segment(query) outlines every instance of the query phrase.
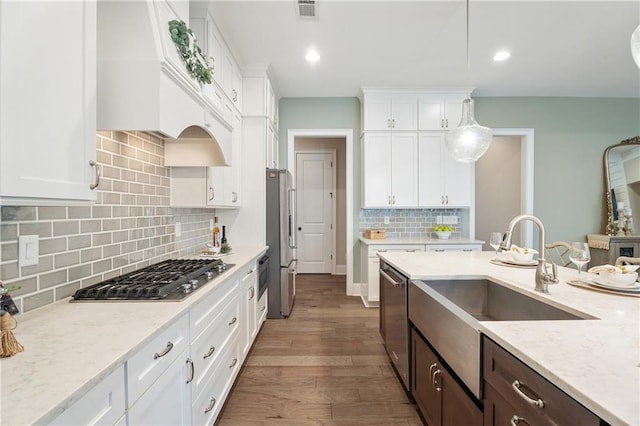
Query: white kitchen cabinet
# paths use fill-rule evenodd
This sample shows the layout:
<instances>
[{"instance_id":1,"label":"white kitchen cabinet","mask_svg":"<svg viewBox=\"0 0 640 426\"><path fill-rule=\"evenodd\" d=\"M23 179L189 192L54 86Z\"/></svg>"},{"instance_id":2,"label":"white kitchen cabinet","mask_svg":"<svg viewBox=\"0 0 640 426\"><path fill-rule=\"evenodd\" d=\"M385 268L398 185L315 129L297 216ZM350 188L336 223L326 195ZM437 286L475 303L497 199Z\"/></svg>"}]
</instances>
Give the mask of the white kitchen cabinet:
<instances>
[{"instance_id":1,"label":"white kitchen cabinet","mask_svg":"<svg viewBox=\"0 0 640 426\"><path fill-rule=\"evenodd\" d=\"M251 70L245 71L243 78L243 115L254 117L266 117L275 131L277 131L278 125L278 95L270 79L268 70Z\"/></svg>"},{"instance_id":2,"label":"white kitchen cabinet","mask_svg":"<svg viewBox=\"0 0 640 426\"><path fill-rule=\"evenodd\" d=\"M238 110L241 111L242 101L242 76L239 68L229 49L225 49L224 58L223 83L223 88L227 96Z\"/></svg>"},{"instance_id":3,"label":"white kitchen cabinet","mask_svg":"<svg viewBox=\"0 0 640 426\"><path fill-rule=\"evenodd\" d=\"M364 114L364 126L363 131L387 131L391 130L398 131L417 130L418 126L418 110L417 97L409 95L391 95L369 94L365 91L363 108Z\"/></svg>"},{"instance_id":4,"label":"white kitchen cabinet","mask_svg":"<svg viewBox=\"0 0 640 426\"><path fill-rule=\"evenodd\" d=\"M136 402L129 406L128 413L128 424L139 426L147 425L154 426L162 424L169 425L191 425L191 397L192 363L189 357L189 348L185 345L172 362L153 384L146 390Z\"/></svg>"},{"instance_id":5,"label":"white kitchen cabinet","mask_svg":"<svg viewBox=\"0 0 640 426\"><path fill-rule=\"evenodd\" d=\"M457 127L461 119L463 95L421 95L418 101L418 130L423 131L440 131L452 129Z\"/></svg>"},{"instance_id":6,"label":"white kitchen cabinet","mask_svg":"<svg viewBox=\"0 0 640 426\"><path fill-rule=\"evenodd\" d=\"M393 132L386 132L382 133L366 133L364 137L363 150L363 208L384 207L405 207L418 206L418 165L417 158L418 152L417 133Z\"/></svg>"},{"instance_id":7,"label":"white kitchen cabinet","mask_svg":"<svg viewBox=\"0 0 640 426\"><path fill-rule=\"evenodd\" d=\"M258 272L257 265L254 264L250 269L242 272L244 275L241 282L241 287L244 291L244 300L242 301L244 312L243 318L246 318L241 341L241 356L243 361L246 356L253 342L256 332L257 322L256 322L258 295Z\"/></svg>"},{"instance_id":8,"label":"white kitchen cabinet","mask_svg":"<svg viewBox=\"0 0 640 426\"><path fill-rule=\"evenodd\" d=\"M217 417L221 410L241 367L241 346L238 333L234 333L220 355L214 371L205 385L200 395L195 398L192 405L193 425L209 425L214 424Z\"/></svg>"},{"instance_id":9,"label":"white kitchen cabinet","mask_svg":"<svg viewBox=\"0 0 640 426\"><path fill-rule=\"evenodd\" d=\"M272 126L268 125L267 133L266 148L266 168L278 168L279 160L279 147L278 136L276 132Z\"/></svg>"},{"instance_id":10,"label":"white kitchen cabinet","mask_svg":"<svg viewBox=\"0 0 640 426\"><path fill-rule=\"evenodd\" d=\"M5 204L43 204L96 201L97 192L93 185L97 182L96 147L96 62L97 9L95 1L50 2L46 1L2 1L0 5L0 163L0 203Z\"/></svg>"},{"instance_id":11,"label":"white kitchen cabinet","mask_svg":"<svg viewBox=\"0 0 640 426\"><path fill-rule=\"evenodd\" d=\"M447 151L444 142L445 133L439 132L437 133L420 133L418 143L418 198L420 207L468 207L473 205L474 166L470 163L456 162Z\"/></svg>"},{"instance_id":12,"label":"white kitchen cabinet","mask_svg":"<svg viewBox=\"0 0 640 426\"><path fill-rule=\"evenodd\" d=\"M362 278L361 289L361 297L366 307L378 306L379 298L379 269L380 259L377 254L391 251L412 252L421 252L425 251L425 244L389 244L371 245L361 244L361 253L362 265L361 274Z\"/></svg>"},{"instance_id":13,"label":"white kitchen cabinet","mask_svg":"<svg viewBox=\"0 0 640 426\"><path fill-rule=\"evenodd\" d=\"M130 408L152 384L160 377L173 361L177 359L189 345L189 324L188 315L183 315L150 341L127 361L127 382L128 404Z\"/></svg>"},{"instance_id":14,"label":"white kitchen cabinet","mask_svg":"<svg viewBox=\"0 0 640 426\"><path fill-rule=\"evenodd\" d=\"M266 320L268 303L268 290L267 288L259 299L256 306L256 327L254 332L254 336L252 336L252 340L255 340L263 324Z\"/></svg>"},{"instance_id":15,"label":"white kitchen cabinet","mask_svg":"<svg viewBox=\"0 0 640 426\"><path fill-rule=\"evenodd\" d=\"M126 402L125 399L125 370L123 364L101 381L51 422L50 426L89 425L112 425L116 424L124 418Z\"/></svg>"}]
</instances>

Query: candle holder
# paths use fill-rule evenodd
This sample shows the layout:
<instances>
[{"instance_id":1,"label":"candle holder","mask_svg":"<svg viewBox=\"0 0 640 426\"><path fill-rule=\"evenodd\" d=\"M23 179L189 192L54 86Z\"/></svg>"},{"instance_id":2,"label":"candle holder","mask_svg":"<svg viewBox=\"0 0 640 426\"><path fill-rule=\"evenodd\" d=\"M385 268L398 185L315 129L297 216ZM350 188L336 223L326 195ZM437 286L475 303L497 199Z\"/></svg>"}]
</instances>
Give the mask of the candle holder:
<instances>
[{"instance_id":1,"label":"candle holder","mask_svg":"<svg viewBox=\"0 0 640 426\"><path fill-rule=\"evenodd\" d=\"M619 209L618 212L617 231L616 236L624 236L626 235L625 230L625 221L624 216L625 212L623 209Z\"/></svg>"},{"instance_id":2,"label":"candle holder","mask_svg":"<svg viewBox=\"0 0 640 426\"><path fill-rule=\"evenodd\" d=\"M624 214L625 222L626 222L625 229L625 234L626 236L630 236L633 234L632 215L630 211L626 211Z\"/></svg>"}]
</instances>

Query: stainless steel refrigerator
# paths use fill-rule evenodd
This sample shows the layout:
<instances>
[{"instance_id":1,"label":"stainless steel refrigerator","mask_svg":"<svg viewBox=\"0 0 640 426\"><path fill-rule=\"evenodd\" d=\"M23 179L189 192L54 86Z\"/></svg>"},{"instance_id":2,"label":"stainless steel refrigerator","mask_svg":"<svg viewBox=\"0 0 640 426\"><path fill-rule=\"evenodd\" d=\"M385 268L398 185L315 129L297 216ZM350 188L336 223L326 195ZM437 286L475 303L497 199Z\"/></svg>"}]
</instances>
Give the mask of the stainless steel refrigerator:
<instances>
[{"instance_id":1,"label":"stainless steel refrigerator","mask_svg":"<svg viewBox=\"0 0 640 426\"><path fill-rule=\"evenodd\" d=\"M266 169L266 243L269 247L268 318L284 318L290 315L295 295L295 285L297 260L295 251L296 247L296 194L292 184L292 175L288 170Z\"/></svg>"}]
</instances>

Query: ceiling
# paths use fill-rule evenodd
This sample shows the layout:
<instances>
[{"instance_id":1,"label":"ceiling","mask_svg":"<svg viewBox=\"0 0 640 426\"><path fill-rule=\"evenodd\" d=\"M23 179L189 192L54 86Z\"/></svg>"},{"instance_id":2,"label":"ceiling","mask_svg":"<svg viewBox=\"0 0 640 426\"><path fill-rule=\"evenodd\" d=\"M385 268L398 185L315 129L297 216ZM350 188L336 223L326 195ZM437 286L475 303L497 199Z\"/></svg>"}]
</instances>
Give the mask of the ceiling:
<instances>
[{"instance_id":1,"label":"ceiling","mask_svg":"<svg viewBox=\"0 0 640 426\"><path fill-rule=\"evenodd\" d=\"M296 0L268 1L212 0L211 9L219 27L240 65L269 64L279 97L355 97L360 87L421 88L466 86L465 45L465 0L379 1L317 0L317 18L299 18ZM539 1L506 0L498 1L470 0L470 62L469 85L475 87L474 96L565 96L588 97L640 97L640 70L630 55L630 35L640 23L640 0L612 1ZM309 46L314 46L322 57L315 65L305 61L304 56ZM498 49L508 49L512 55L507 61L497 63L491 59Z\"/></svg>"}]
</instances>

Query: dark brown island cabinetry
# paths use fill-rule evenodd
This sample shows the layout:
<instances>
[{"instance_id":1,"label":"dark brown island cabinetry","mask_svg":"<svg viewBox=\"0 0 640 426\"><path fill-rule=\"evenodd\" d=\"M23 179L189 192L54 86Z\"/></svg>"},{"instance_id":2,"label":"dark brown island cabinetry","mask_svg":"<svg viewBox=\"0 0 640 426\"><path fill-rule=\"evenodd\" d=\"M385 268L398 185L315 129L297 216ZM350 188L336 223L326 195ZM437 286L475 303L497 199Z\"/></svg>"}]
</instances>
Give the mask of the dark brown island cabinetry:
<instances>
[{"instance_id":1,"label":"dark brown island cabinetry","mask_svg":"<svg viewBox=\"0 0 640 426\"><path fill-rule=\"evenodd\" d=\"M465 425L469 426L482 425L483 419L481 410L457 382L447 368L416 330L412 329L411 333L412 345L412 386L411 393L426 421L429 426L450 425L450 426Z\"/></svg>"},{"instance_id":2,"label":"dark brown island cabinetry","mask_svg":"<svg viewBox=\"0 0 640 426\"><path fill-rule=\"evenodd\" d=\"M488 338L483 337L484 416L484 426L497 425L579 425L583 426L604 424L597 416Z\"/></svg>"}]
</instances>

